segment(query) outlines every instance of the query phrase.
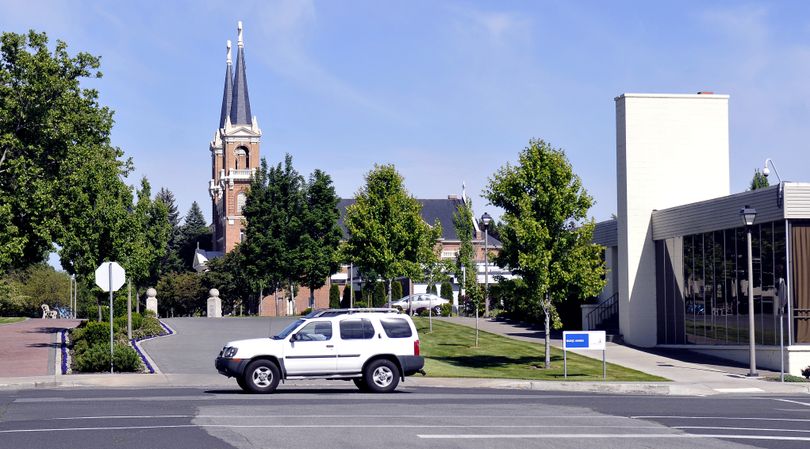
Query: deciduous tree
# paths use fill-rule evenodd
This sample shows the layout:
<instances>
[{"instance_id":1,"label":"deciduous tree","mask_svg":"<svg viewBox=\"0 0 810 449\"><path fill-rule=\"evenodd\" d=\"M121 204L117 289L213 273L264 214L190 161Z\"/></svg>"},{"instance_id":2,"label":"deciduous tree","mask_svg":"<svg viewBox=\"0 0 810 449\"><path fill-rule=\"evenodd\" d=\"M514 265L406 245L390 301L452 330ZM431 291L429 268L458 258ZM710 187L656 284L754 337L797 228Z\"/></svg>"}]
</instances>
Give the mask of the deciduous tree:
<instances>
[{"instance_id":1,"label":"deciduous tree","mask_svg":"<svg viewBox=\"0 0 810 449\"><path fill-rule=\"evenodd\" d=\"M554 148L542 140L531 140L528 146L519 155L517 165L506 164L491 177L484 193L490 203L503 209L501 236L503 247L495 260L500 267L509 268L513 274L521 276L526 284L526 293L531 300L541 305L545 320L545 366L550 368L550 334L551 322L557 328L561 327L555 305L573 296L582 298L595 296L603 287L604 265L600 255L601 248L591 242L595 223L587 218L587 213L593 202L569 163L563 150Z\"/></svg>"},{"instance_id":2,"label":"deciduous tree","mask_svg":"<svg viewBox=\"0 0 810 449\"><path fill-rule=\"evenodd\" d=\"M387 281L389 285L394 278L402 276L417 279L422 278L424 265L436 257L435 245L441 234L441 225L437 220L431 227L421 218L421 204L407 193L401 176L392 165L378 165L366 175L366 183L356 194L355 203L347 208L344 222L350 236L345 245L344 252L365 275L376 275ZM391 300L389 287L389 306Z\"/></svg>"}]
</instances>

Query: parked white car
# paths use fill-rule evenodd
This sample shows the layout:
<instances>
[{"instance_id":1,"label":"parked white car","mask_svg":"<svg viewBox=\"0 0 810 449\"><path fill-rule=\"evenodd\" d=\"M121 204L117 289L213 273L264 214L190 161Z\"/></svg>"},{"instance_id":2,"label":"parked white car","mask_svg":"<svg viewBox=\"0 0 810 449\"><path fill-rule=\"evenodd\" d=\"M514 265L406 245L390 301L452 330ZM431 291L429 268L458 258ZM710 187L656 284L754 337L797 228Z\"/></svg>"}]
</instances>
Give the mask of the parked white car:
<instances>
[{"instance_id":1,"label":"parked white car","mask_svg":"<svg viewBox=\"0 0 810 449\"><path fill-rule=\"evenodd\" d=\"M360 390L374 392L391 392L406 377L422 371L424 360L420 355L418 334L415 325L408 315L398 313L397 309L327 309L314 312L292 323L276 336L228 342L216 358L215 367L223 375L236 378L238 385L247 392L269 393L275 390L281 379L352 379Z\"/></svg>"},{"instance_id":2,"label":"parked white car","mask_svg":"<svg viewBox=\"0 0 810 449\"><path fill-rule=\"evenodd\" d=\"M412 310L416 313L418 313L429 308L432 309L434 314L439 315L443 304L447 304L451 302L434 294L415 294L413 295L406 296L392 303L392 307L395 307L405 311Z\"/></svg>"}]
</instances>

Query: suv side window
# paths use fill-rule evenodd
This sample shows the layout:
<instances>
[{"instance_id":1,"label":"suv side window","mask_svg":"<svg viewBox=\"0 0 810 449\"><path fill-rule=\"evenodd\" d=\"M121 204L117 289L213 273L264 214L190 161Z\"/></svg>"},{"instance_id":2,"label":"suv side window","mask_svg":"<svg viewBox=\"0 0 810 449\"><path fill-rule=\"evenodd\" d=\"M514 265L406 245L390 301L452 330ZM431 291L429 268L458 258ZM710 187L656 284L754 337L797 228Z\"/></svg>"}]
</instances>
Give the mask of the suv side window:
<instances>
[{"instance_id":1,"label":"suv side window","mask_svg":"<svg viewBox=\"0 0 810 449\"><path fill-rule=\"evenodd\" d=\"M300 341L321 341L330 340L332 337L332 323L328 321L317 321L313 322L310 322L297 332L299 342Z\"/></svg>"},{"instance_id":2,"label":"suv side window","mask_svg":"<svg viewBox=\"0 0 810 449\"><path fill-rule=\"evenodd\" d=\"M375 332L372 324L370 320L363 318L358 319L348 319L340 321L340 336L342 340L361 339L369 339L373 338Z\"/></svg>"},{"instance_id":3,"label":"suv side window","mask_svg":"<svg viewBox=\"0 0 810 449\"><path fill-rule=\"evenodd\" d=\"M379 320L386 334L390 338L408 338L412 336L412 332L409 323L405 319L397 318L387 318Z\"/></svg>"}]
</instances>

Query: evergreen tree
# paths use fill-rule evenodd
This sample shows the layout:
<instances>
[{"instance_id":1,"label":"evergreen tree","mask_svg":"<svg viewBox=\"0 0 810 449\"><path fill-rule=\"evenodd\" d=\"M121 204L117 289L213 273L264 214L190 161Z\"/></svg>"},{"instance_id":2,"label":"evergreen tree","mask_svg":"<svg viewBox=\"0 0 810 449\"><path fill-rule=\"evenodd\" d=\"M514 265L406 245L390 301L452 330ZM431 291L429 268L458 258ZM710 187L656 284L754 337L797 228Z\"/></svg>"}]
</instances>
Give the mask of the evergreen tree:
<instances>
[{"instance_id":1,"label":"evergreen tree","mask_svg":"<svg viewBox=\"0 0 810 449\"><path fill-rule=\"evenodd\" d=\"M167 210L168 221L171 227L167 250L160 263L160 273L179 272L187 270L180 255L180 240L181 234L179 213L174 194L169 190L165 188L161 188L157 194L155 200L163 203Z\"/></svg>"},{"instance_id":2,"label":"evergreen tree","mask_svg":"<svg viewBox=\"0 0 810 449\"><path fill-rule=\"evenodd\" d=\"M195 200L184 218L183 225L179 228L178 243L178 254L186 271L193 271L192 265L195 252L198 247L205 250L211 250L211 238L212 234L200 207Z\"/></svg>"},{"instance_id":3,"label":"evergreen tree","mask_svg":"<svg viewBox=\"0 0 810 449\"><path fill-rule=\"evenodd\" d=\"M765 188L770 186L768 179L759 169L755 169L754 175L749 186L749 190L755 190Z\"/></svg>"},{"instance_id":4,"label":"evergreen tree","mask_svg":"<svg viewBox=\"0 0 810 449\"><path fill-rule=\"evenodd\" d=\"M330 287L329 297L330 299L329 304L329 308L336 309L340 308L340 302L341 302L339 285L333 283Z\"/></svg>"},{"instance_id":5,"label":"evergreen tree","mask_svg":"<svg viewBox=\"0 0 810 449\"><path fill-rule=\"evenodd\" d=\"M455 269L456 277L463 295L460 299L467 301L474 307L480 309L483 293L477 282L477 268L476 268L474 248L472 241L474 234L472 208L471 200L467 199L467 201L458 205L453 217L454 226L458 237L460 241L460 245L456 260L456 265Z\"/></svg>"},{"instance_id":6,"label":"evergreen tree","mask_svg":"<svg viewBox=\"0 0 810 449\"><path fill-rule=\"evenodd\" d=\"M343 290L342 295L341 303L340 304L341 308L348 308L352 306L351 290L352 288L350 284L346 284Z\"/></svg>"},{"instance_id":7,"label":"evergreen tree","mask_svg":"<svg viewBox=\"0 0 810 449\"><path fill-rule=\"evenodd\" d=\"M392 297L394 300L398 300L403 297L403 291L402 284L398 281L394 281L392 284Z\"/></svg>"},{"instance_id":8,"label":"evergreen tree","mask_svg":"<svg viewBox=\"0 0 810 449\"><path fill-rule=\"evenodd\" d=\"M446 280L441 283L441 292L440 297L445 299L452 300L453 298L453 291L452 284L448 281Z\"/></svg>"}]
</instances>

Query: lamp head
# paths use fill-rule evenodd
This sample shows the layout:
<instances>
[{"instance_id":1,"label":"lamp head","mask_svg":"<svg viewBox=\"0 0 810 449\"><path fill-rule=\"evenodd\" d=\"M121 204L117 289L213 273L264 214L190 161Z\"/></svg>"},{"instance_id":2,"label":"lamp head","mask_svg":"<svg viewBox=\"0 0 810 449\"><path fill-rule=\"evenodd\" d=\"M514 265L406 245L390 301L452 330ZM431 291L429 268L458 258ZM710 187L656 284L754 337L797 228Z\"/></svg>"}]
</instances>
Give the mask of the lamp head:
<instances>
[{"instance_id":1,"label":"lamp head","mask_svg":"<svg viewBox=\"0 0 810 449\"><path fill-rule=\"evenodd\" d=\"M766 164L766 166L763 168L762 172L765 177L768 177L770 173L770 171Z\"/></svg>"},{"instance_id":2,"label":"lamp head","mask_svg":"<svg viewBox=\"0 0 810 449\"><path fill-rule=\"evenodd\" d=\"M745 226L752 226L754 223L756 215L756 209L750 207L750 206L746 205L745 207L740 210L740 216Z\"/></svg>"},{"instance_id":3,"label":"lamp head","mask_svg":"<svg viewBox=\"0 0 810 449\"><path fill-rule=\"evenodd\" d=\"M488 227L492 220L491 216L487 213L485 212L481 217L481 221L486 229Z\"/></svg>"}]
</instances>

